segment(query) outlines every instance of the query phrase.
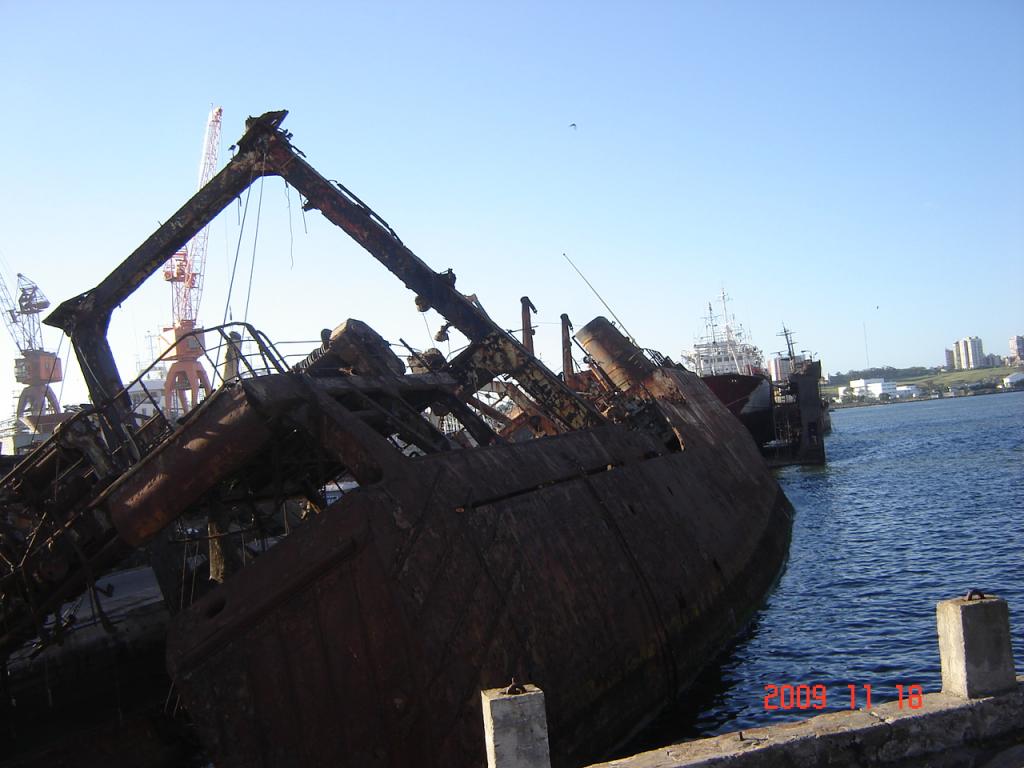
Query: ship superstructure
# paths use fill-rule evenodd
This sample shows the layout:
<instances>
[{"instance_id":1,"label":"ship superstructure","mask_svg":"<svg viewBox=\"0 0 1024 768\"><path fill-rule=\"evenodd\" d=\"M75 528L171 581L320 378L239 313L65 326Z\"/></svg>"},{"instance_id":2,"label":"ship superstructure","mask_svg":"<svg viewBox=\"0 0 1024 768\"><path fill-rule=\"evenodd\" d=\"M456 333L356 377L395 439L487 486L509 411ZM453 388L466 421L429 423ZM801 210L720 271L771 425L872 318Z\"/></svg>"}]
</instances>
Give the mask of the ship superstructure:
<instances>
[{"instance_id":1,"label":"ship superstructure","mask_svg":"<svg viewBox=\"0 0 1024 768\"><path fill-rule=\"evenodd\" d=\"M727 295L723 287L720 296L722 313L716 316L711 302L708 303L708 312L705 318L705 334L690 350L682 353L683 360L700 376L731 374L752 375L762 375L765 369L764 356L759 348L747 340L745 329L729 311Z\"/></svg>"}]
</instances>

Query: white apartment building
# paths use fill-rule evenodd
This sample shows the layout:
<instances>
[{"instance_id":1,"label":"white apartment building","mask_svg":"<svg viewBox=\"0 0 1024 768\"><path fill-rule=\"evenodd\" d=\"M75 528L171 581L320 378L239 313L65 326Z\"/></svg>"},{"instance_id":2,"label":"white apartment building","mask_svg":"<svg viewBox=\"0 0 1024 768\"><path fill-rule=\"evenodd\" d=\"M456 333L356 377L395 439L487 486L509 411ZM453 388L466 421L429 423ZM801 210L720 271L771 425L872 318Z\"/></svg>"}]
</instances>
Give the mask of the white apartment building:
<instances>
[{"instance_id":1,"label":"white apartment building","mask_svg":"<svg viewBox=\"0 0 1024 768\"><path fill-rule=\"evenodd\" d=\"M966 370L985 367L986 362L982 346L982 340L974 335L955 341L953 350L954 362L956 370Z\"/></svg>"},{"instance_id":2,"label":"white apartment building","mask_svg":"<svg viewBox=\"0 0 1024 768\"><path fill-rule=\"evenodd\" d=\"M1009 343L1010 353L1009 357L1016 363L1024 360L1024 336L1018 335L1010 337Z\"/></svg>"}]
</instances>

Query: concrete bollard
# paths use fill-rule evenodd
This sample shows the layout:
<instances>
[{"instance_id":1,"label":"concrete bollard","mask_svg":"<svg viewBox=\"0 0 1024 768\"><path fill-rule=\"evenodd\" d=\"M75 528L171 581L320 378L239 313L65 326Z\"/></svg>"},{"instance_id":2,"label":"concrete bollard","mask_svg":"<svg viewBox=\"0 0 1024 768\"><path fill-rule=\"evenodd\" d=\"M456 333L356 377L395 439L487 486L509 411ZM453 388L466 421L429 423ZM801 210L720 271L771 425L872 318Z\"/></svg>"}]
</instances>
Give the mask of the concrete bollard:
<instances>
[{"instance_id":1,"label":"concrete bollard","mask_svg":"<svg viewBox=\"0 0 1024 768\"><path fill-rule=\"evenodd\" d=\"M488 768L550 768L550 760L544 694L538 687L529 684L517 686L514 682L509 688L489 689L481 692ZM519 689L522 693L506 693L511 689Z\"/></svg>"},{"instance_id":2,"label":"concrete bollard","mask_svg":"<svg viewBox=\"0 0 1024 768\"><path fill-rule=\"evenodd\" d=\"M1016 685L1015 668L1010 639L1009 615L1006 601L994 596L976 597L973 590L968 596L939 602L936 611L942 674L943 692L963 698L975 698L993 695L1013 690Z\"/></svg>"}]
</instances>

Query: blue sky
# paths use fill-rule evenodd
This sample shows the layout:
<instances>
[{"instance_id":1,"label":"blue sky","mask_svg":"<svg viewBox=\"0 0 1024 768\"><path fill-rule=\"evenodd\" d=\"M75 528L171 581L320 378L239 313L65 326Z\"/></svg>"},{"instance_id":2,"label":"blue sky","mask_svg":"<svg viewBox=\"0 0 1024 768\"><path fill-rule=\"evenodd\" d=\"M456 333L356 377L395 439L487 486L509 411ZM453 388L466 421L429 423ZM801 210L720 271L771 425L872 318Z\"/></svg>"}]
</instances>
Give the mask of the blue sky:
<instances>
[{"instance_id":1,"label":"blue sky","mask_svg":"<svg viewBox=\"0 0 1024 768\"><path fill-rule=\"evenodd\" d=\"M462 291L476 293L499 323L518 329L519 296L529 294L540 311L538 344L546 360L557 365L557 317L565 310L579 326L604 310L560 255L568 252L640 342L675 356L702 332L706 303L725 288L751 338L769 353L779 349L782 322L833 371L865 367L866 351L872 365L936 365L956 337L981 335L986 350L1006 354L1008 336L1024 332L1024 6L1018 2L776 2L268 4L0 2L0 94L6 113L0 133L6 151L0 197L0 259L9 283L17 270L32 277L55 303L93 286L193 193L204 123L211 103L224 106L224 151L242 133L245 116L287 107L295 143L326 177L339 179L379 212L418 255L438 270L454 267ZM303 218L279 179L265 181L249 319L275 339L316 339L320 329L357 316L389 338L427 346L427 329L404 287L316 214ZM225 314L231 260L239 249L243 287L254 250L251 224L240 237L234 209L213 225L200 319L214 325ZM148 352L144 335L170 322L170 288L155 279L116 314L111 332L124 378ZM0 364L0 391L14 390L10 366ZM74 373L66 385L70 400L83 398ZM245 301L235 295L229 313L239 320ZM10 360L16 349L5 337L0 350Z\"/></svg>"}]
</instances>

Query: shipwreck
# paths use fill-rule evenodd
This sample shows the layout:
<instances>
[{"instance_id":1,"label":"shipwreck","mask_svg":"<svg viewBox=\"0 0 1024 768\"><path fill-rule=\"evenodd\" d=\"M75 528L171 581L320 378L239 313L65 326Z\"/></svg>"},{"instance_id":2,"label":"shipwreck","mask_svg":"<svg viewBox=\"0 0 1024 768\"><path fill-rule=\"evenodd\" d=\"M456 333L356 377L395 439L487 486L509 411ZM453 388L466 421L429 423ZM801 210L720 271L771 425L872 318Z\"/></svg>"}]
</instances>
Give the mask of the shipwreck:
<instances>
[{"instance_id":1,"label":"shipwreck","mask_svg":"<svg viewBox=\"0 0 1024 768\"><path fill-rule=\"evenodd\" d=\"M456 287L453 273L434 271L405 246L391 227L352 193L314 170L281 127L284 111L250 118L232 160L96 287L63 303L45 321L70 335L93 405L74 415L0 482L0 651L59 643L70 631L58 608L145 546L174 614L166 644L167 669L209 756L217 766L476 766L484 762L478 691L519 679L540 685L547 694L553 763L568 766L607 755L676 699L753 614L780 573L790 542L792 508L745 430L694 373L634 344L602 317L577 331L590 370L554 373ZM409 367L369 325L343 321L305 360L290 366L261 332L241 323L205 330L223 351L219 387L181 419L142 415L118 372L105 334L113 310L255 180L278 175L303 196L305 210L316 210L355 240L471 343L453 358L413 353ZM208 588L191 602L178 599L183 556L170 531L184 520L201 522L208 535ZM481 395L499 387L517 402L512 413L497 411Z\"/></svg>"}]
</instances>

